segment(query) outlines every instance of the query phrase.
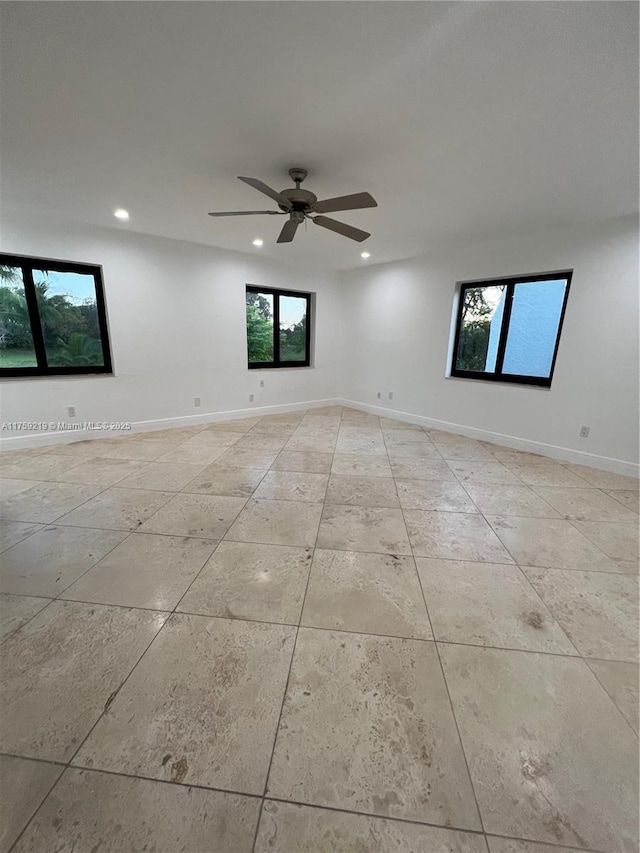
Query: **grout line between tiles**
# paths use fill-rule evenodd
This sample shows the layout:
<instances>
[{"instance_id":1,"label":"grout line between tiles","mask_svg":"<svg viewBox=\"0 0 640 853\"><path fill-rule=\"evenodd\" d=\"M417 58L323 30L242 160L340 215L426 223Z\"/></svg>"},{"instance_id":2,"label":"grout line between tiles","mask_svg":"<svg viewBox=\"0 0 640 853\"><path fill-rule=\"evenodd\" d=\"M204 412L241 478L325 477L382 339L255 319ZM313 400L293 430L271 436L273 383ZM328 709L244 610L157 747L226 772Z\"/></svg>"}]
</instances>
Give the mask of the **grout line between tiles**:
<instances>
[{"instance_id":1,"label":"grout line between tiles","mask_svg":"<svg viewBox=\"0 0 640 853\"><path fill-rule=\"evenodd\" d=\"M314 558L325 506L329 479L327 477L327 485L323 502L323 506L317 528L316 535L311 555L305 588L301 604L291 656L278 719L275 729L272 750L266 774L262 797L252 847L252 853L255 853L264 806L264 802L268 788L270 775L274 757L290 679L291 675L304 608L312 571ZM336 442L332 456L332 466L336 451ZM342 413L340 420L342 422Z\"/></svg>"},{"instance_id":2,"label":"grout line between tiles","mask_svg":"<svg viewBox=\"0 0 640 853\"><path fill-rule=\"evenodd\" d=\"M481 836L491 838L501 838L532 843L542 843L530 838L497 834L469 828L433 823L357 810L346 809L335 806L271 796L263 796L233 789L206 786L195 783L186 784L175 781L105 769L66 764L56 760L36 758L8 752L0 751L0 755L60 767L61 774L34 813L12 846L12 849L55 786L60 782L67 771L79 771L91 774L102 774L119 778L132 779L184 789L192 788L208 792L214 792L251 799L256 799L313 809L363 817L374 820L382 820L421 827L426 827ZM583 852L583 848L547 841L546 845L563 850L569 849ZM600 851L591 848L588 853L610 853L610 851Z\"/></svg>"},{"instance_id":3,"label":"grout line between tiles","mask_svg":"<svg viewBox=\"0 0 640 853\"><path fill-rule=\"evenodd\" d=\"M434 638L434 646L438 660L441 675L445 688L460 747L465 764L468 779L473 795L479 822L482 831L484 834L484 823L468 761L460 733L459 727L444 670L438 645L435 639L435 633L432 621L422 583L415 559L413 548L404 517L404 512L402 515L406 535L410 545L413 563L422 597L423 602L432 634Z\"/></svg>"}]
</instances>

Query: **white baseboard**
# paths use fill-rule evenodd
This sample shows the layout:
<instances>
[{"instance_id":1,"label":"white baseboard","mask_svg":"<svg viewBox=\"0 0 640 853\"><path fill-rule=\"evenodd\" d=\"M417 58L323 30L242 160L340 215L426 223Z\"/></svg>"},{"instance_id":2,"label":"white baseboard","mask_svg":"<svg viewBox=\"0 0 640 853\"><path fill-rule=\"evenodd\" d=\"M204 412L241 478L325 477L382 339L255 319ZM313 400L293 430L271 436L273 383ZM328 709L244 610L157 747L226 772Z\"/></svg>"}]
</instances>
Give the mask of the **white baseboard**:
<instances>
[{"instance_id":1,"label":"white baseboard","mask_svg":"<svg viewBox=\"0 0 640 853\"><path fill-rule=\"evenodd\" d=\"M339 399L337 404L389 418L416 424L428 428L436 429L516 449L544 455L558 460L576 463L611 472L638 478L640 474L640 464L628 461L594 454L499 433L425 417L406 412L396 411L347 399Z\"/></svg>"},{"instance_id":2,"label":"white baseboard","mask_svg":"<svg viewBox=\"0 0 640 853\"><path fill-rule=\"evenodd\" d=\"M137 433L230 420L249 417L255 417L343 404L336 399L325 399L286 404L216 412L202 413L169 418L131 422L131 430L105 430L85 429L38 432L31 434L23 434L16 436L0 437L0 451L27 449L109 437L120 437Z\"/></svg>"}]
</instances>

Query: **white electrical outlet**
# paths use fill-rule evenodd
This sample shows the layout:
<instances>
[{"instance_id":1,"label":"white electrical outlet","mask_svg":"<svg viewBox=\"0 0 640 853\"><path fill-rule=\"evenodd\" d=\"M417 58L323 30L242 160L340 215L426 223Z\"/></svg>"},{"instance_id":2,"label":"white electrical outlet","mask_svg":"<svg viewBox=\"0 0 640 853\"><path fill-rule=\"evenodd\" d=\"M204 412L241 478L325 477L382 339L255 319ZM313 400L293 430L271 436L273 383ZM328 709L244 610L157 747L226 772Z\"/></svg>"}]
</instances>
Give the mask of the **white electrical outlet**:
<instances>
[{"instance_id":1,"label":"white electrical outlet","mask_svg":"<svg viewBox=\"0 0 640 853\"><path fill-rule=\"evenodd\" d=\"M382 397L382 393L383 392L379 391L377 393L377 399L381 399Z\"/></svg>"},{"instance_id":2,"label":"white electrical outlet","mask_svg":"<svg viewBox=\"0 0 640 853\"><path fill-rule=\"evenodd\" d=\"M249 394L249 402L253 402L254 400L254 394Z\"/></svg>"},{"instance_id":3,"label":"white electrical outlet","mask_svg":"<svg viewBox=\"0 0 640 853\"><path fill-rule=\"evenodd\" d=\"M199 397L194 397L194 407L200 407L201 405L201 398Z\"/></svg>"},{"instance_id":4,"label":"white electrical outlet","mask_svg":"<svg viewBox=\"0 0 640 853\"><path fill-rule=\"evenodd\" d=\"M76 410L75 406L67 406L67 410L66 408L68 418L69 417L75 417L76 415Z\"/></svg>"},{"instance_id":5,"label":"white electrical outlet","mask_svg":"<svg viewBox=\"0 0 640 853\"><path fill-rule=\"evenodd\" d=\"M389 400L393 400L394 392L390 390L388 396Z\"/></svg>"},{"instance_id":6,"label":"white electrical outlet","mask_svg":"<svg viewBox=\"0 0 640 853\"><path fill-rule=\"evenodd\" d=\"M265 383L263 379L260 379L259 382L259 386L260 388L264 388L265 387Z\"/></svg>"},{"instance_id":7,"label":"white electrical outlet","mask_svg":"<svg viewBox=\"0 0 640 853\"><path fill-rule=\"evenodd\" d=\"M585 438L589 437L590 431L590 427L588 426L581 426L579 434L580 437Z\"/></svg>"}]
</instances>

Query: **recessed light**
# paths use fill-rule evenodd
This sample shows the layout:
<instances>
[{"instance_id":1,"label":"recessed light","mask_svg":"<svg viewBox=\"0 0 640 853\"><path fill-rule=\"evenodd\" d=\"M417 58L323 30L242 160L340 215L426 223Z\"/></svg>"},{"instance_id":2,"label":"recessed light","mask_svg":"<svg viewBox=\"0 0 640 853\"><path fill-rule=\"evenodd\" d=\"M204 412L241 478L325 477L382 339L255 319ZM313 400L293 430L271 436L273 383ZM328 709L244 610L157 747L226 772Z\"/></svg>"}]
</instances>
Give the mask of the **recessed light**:
<instances>
[{"instance_id":1,"label":"recessed light","mask_svg":"<svg viewBox=\"0 0 640 853\"><path fill-rule=\"evenodd\" d=\"M259 238L257 238L252 241L254 246L259 247L263 246L263 240Z\"/></svg>"},{"instance_id":2,"label":"recessed light","mask_svg":"<svg viewBox=\"0 0 640 853\"><path fill-rule=\"evenodd\" d=\"M114 216L119 219L123 220L127 220L129 219L129 215L128 211L122 208L119 208L114 211Z\"/></svg>"},{"instance_id":3,"label":"recessed light","mask_svg":"<svg viewBox=\"0 0 640 853\"><path fill-rule=\"evenodd\" d=\"M367 259L370 257L370 253L366 251L363 251L361 254L361 258L366 259Z\"/></svg>"}]
</instances>

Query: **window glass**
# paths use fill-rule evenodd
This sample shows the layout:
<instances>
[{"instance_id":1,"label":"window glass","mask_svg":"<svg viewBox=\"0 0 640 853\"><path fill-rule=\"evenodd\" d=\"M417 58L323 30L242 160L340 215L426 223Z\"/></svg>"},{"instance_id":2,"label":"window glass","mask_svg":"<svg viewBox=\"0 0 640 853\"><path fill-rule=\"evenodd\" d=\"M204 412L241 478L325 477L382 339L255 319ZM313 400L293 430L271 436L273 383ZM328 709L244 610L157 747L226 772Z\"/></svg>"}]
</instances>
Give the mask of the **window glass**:
<instances>
[{"instance_id":1,"label":"window glass","mask_svg":"<svg viewBox=\"0 0 640 853\"><path fill-rule=\"evenodd\" d=\"M468 284L461 287L456 325L451 376L472 379L488 380L550 386L572 274L573 273L549 273Z\"/></svg>"},{"instance_id":2,"label":"window glass","mask_svg":"<svg viewBox=\"0 0 640 853\"><path fill-rule=\"evenodd\" d=\"M104 362L99 323L94 275L71 272L60 272L34 268L33 275L48 366L53 367L103 366Z\"/></svg>"},{"instance_id":3,"label":"window glass","mask_svg":"<svg viewBox=\"0 0 640 853\"><path fill-rule=\"evenodd\" d=\"M253 291L246 291L246 316L248 357L249 363L256 362L268 363L274 361L274 312L274 296L270 293L260 293Z\"/></svg>"},{"instance_id":4,"label":"window glass","mask_svg":"<svg viewBox=\"0 0 640 853\"><path fill-rule=\"evenodd\" d=\"M460 370L484 372L494 371L495 367L503 313L505 286L501 285L485 286L464 288L461 297L463 302L455 368Z\"/></svg>"},{"instance_id":5,"label":"window glass","mask_svg":"<svg viewBox=\"0 0 640 853\"><path fill-rule=\"evenodd\" d=\"M37 360L34 346L28 309L26 299L22 271L20 267L0 265L0 369L5 368L37 367Z\"/></svg>"},{"instance_id":6,"label":"window glass","mask_svg":"<svg viewBox=\"0 0 640 853\"><path fill-rule=\"evenodd\" d=\"M0 253L0 376L29 377L111 373L111 362L101 267L94 264L78 263Z\"/></svg>"},{"instance_id":7,"label":"window glass","mask_svg":"<svg viewBox=\"0 0 640 853\"><path fill-rule=\"evenodd\" d=\"M306 357L307 311L307 298L285 295L279 295L279 337L280 361L304 361Z\"/></svg>"},{"instance_id":8,"label":"window glass","mask_svg":"<svg viewBox=\"0 0 640 853\"><path fill-rule=\"evenodd\" d=\"M565 294L566 279L559 280L519 283L515 284L502 373L539 377L548 377L551 370Z\"/></svg>"}]
</instances>

